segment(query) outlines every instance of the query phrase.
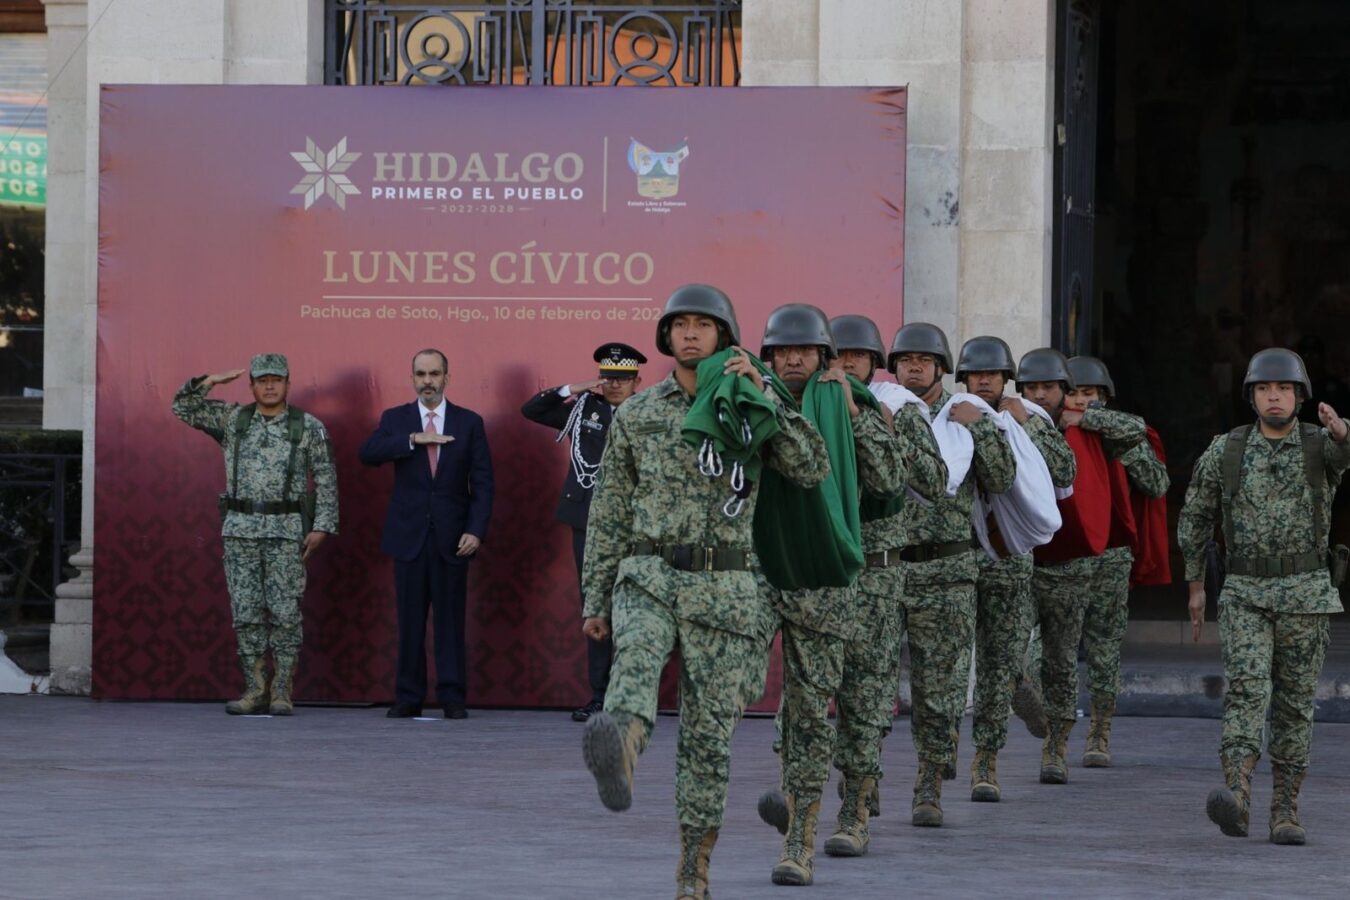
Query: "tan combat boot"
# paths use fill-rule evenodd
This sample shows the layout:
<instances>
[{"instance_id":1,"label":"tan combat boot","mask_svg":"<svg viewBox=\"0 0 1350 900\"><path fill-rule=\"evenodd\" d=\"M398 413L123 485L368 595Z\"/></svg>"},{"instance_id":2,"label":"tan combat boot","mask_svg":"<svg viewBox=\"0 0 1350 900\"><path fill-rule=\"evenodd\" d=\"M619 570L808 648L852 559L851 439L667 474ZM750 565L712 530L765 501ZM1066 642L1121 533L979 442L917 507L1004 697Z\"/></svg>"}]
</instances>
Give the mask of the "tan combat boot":
<instances>
[{"instance_id":1,"label":"tan combat boot","mask_svg":"<svg viewBox=\"0 0 1350 900\"><path fill-rule=\"evenodd\" d=\"M975 802L1000 802L1001 792L998 782L996 769L997 761L997 751L981 749L977 749L976 755L971 767L971 800Z\"/></svg>"},{"instance_id":2,"label":"tan combat boot","mask_svg":"<svg viewBox=\"0 0 1350 900\"><path fill-rule=\"evenodd\" d=\"M878 818L881 814L879 795L879 790L880 776L873 780L873 787L869 797L867 797L869 812L869 818ZM845 781L842 776L837 783L837 793L840 800L844 800L845 790Z\"/></svg>"},{"instance_id":3,"label":"tan combat boot","mask_svg":"<svg viewBox=\"0 0 1350 900\"><path fill-rule=\"evenodd\" d=\"M719 829L681 824L680 829L681 855L676 874L677 889L676 900L712 900L708 889L710 856L719 834Z\"/></svg>"},{"instance_id":4,"label":"tan combat boot","mask_svg":"<svg viewBox=\"0 0 1350 900\"><path fill-rule=\"evenodd\" d=\"M1107 697L1093 698L1091 717L1085 751L1082 760L1083 767L1108 767L1112 764L1109 746L1112 719L1115 709L1115 697Z\"/></svg>"},{"instance_id":5,"label":"tan combat boot","mask_svg":"<svg viewBox=\"0 0 1350 900\"><path fill-rule=\"evenodd\" d=\"M805 886L813 883L815 830L820 807L819 795L808 801L804 794L788 794L789 823L783 846L782 857L772 871L771 879L774 884Z\"/></svg>"},{"instance_id":6,"label":"tan combat boot","mask_svg":"<svg viewBox=\"0 0 1350 900\"><path fill-rule=\"evenodd\" d=\"M269 713L274 716L290 716L293 712L293 704L291 696L292 688L292 683L296 659L294 655L274 655L275 672L270 687L270 698Z\"/></svg>"},{"instance_id":7,"label":"tan combat boot","mask_svg":"<svg viewBox=\"0 0 1350 900\"><path fill-rule=\"evenodd\" d=\"M870 816L869 799L875 789L876 779L870 776L864 777L845 775L841 781L844 786L842 802L837 821L837 830L825 842L825 854L836 857L858 857L866 854L870 841L868 825Z\"/></svg>"},{"instance_id":8,"label":"tan combat boot","mask_svg":"<svg viewBox=\"0 0 1350 900\"><path fill-rule=\"evenodd\" d=\"M923 827L940 827L943 823L943 815L940 802L941 796L943 764L921 760L915 784L912 808L912 825Z\"/></svg>"},{"instance_id":9,"label":"tan combat boot","mask_svg":"<svg viewBox=\"0 0 1350 900\"><path fill-rule=\"evenodd\" d=\"M630 808L632 799L632 779L637 759L643 749L644 731L641 721L631 717L624 717L622 722L604 711L590 716L583 734L583 754L586 765L594 776L601 801L610 810L618 812Z\"/></svg>"},{"instance_id":10,"label":"tan combat boot","mask_svg":"<svg viewBox=\"0 0 1350 900\"><path fill-rule=\"evenodd\" d=\"M1287 845L1303 845L1306 840L1306 831L1300 824L1298 818L1298 797L1306 770L1272 765L1274 792L1272 798L1270 818L1270 841L1276 844Z\"/></svg>"},{"instance_id":11,"label":"tan combat boot","mask_svg":"<svg viewBox=\"0 0 1350 900\"><path fill-rule=\"evenodd\" d=\"M265 656L240 656L245 680L245 693L237 700L228 702L225 708L227 713L233 715L255 715L267 712L269 701L269 695L265 667Z\"/></svg>"},{"instance_id":12,"label":"tan combat boot","mask_svg":"<svg viewBox=\"0 0 1350 900\"><path fill-rule=\"evenodd\" d=\"M1050 721L1047 737L1043 743L1039 781L1044 784L1067 784L1067 770L1066 757L1068 736L1075 723L1074 719Z\"/></svg>"},{"instance_id":13,"label":"tan combat boot","mask_svg":"<svg viewBox=\"0 0 1350 900\"><path fill-rule=\"evenodd\" d=\"M1259 758L1255 753L1243 756L1231 755L1221 755L1225 786L1212 790L1207 799L1206 810L1209 819L1220 827L1222 833L1229 836L1246 837L1248 832L1252 774Z\"/></svg>"},{"instance_id":14,"label":"tan combat boot","mask_svg":"<svg viewBox=\"0 0 1350 900\"><path fill-rule=\"evenodd\" d=\"M790 818L786 797L782 790L769 790L760 796L757 806L757 812L763 822L772 826L781 834L786 835Z\"/></svg>"},{"instance_id":15,"label":"tan combat boot","mask_svg":"<svg viewBox=\"0 0 1350 900\"><path fill-rule=\"evenodd\" d=\"M1024 676L1015 689L1011 701L1012 710L1024 723L1028 731L1032 736L1043 739L1048 736L1048 721L1040 694L1033 682Z\"/></svg>"}]
</instances>

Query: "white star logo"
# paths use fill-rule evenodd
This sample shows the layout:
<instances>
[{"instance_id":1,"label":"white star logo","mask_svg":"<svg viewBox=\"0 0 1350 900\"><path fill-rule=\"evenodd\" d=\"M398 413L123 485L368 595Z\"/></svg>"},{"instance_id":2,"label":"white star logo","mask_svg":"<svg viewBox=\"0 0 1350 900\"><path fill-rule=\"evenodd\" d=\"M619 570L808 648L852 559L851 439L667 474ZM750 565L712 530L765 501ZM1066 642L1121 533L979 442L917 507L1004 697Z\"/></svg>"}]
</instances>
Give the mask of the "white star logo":
<instances>
[{"instance_id":1,"label":"white star logo","mask_svg":"<svg viewBox=\"0 0 1350 900\"><path fill-rule=\"evenodd\" d=\"M346 195L359 194L359 190L344 173L363 154L347 152L347 138L343 138L327 153L319 149L313 140L307 137L306 152L291 152L292 157L307 173L290 193L304 195L304 209L308 209L324 194L331 198L341 209L345 209Z\"/></svg>"}]
</instances>

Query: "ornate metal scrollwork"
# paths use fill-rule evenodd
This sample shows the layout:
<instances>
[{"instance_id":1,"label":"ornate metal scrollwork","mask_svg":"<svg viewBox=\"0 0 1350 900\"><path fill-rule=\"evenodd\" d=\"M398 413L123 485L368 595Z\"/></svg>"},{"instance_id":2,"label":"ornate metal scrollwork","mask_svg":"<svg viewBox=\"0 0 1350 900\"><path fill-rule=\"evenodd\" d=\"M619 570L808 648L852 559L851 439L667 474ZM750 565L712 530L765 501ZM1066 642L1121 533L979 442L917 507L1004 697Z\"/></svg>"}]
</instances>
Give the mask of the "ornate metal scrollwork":
<instances>
[{"instance_id":1,"label":"ornate metal scrollwork","mask_svg":"<svg viewBox=\"0 0 1350 900\"><path fill-rule=\"evenodd\" d=\"M494 84L732 86L740 82L739 46L741 0L643 4L564 0L496 0L492 2L415 3L398 0L326 0L326 47L325 80L327 84Z\"/></svg>"}]
</instances>

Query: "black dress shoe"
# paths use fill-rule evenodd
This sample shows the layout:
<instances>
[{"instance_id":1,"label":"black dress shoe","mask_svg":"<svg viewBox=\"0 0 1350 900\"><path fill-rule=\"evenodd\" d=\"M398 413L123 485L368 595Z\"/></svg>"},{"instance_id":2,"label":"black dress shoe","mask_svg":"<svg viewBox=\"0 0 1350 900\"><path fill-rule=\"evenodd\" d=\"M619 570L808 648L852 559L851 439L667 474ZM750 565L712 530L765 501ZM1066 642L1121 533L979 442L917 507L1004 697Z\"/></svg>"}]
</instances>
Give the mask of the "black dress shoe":
<instances>
[{"instance_id":1,"label":"black dress shoe","mask_svg":"<svg viewBox=\"0 0 1350 900\"><path fill-rule=\"evenodd\" d=\"M448 704L444 706L443 712L445 719L465 719L469 716L464 705L456 704Z\"/></svg>"},{"instance_id":2,"label":"black dress shoe","mask_svg":"<svg viewBox=\"0 0 1350 900\"><path fill-rule=\"evenodd\" d=\"M386 717L391 718L408 718L419 717L423 714L420 706L416 706L396 703L386 712Z\"/></svg>"},{"instance_id":3,"label":"black dress shoe","mask_svg":"<svg viewBox=\"0 0 1350 900\"><path fill-rule=\"evenodd\" d=\"M571 715L572 720L576 722L587 722L591 716L603 710L603 701L593 700L584 706L573 711Z\"/></svg>"}]
</instances>

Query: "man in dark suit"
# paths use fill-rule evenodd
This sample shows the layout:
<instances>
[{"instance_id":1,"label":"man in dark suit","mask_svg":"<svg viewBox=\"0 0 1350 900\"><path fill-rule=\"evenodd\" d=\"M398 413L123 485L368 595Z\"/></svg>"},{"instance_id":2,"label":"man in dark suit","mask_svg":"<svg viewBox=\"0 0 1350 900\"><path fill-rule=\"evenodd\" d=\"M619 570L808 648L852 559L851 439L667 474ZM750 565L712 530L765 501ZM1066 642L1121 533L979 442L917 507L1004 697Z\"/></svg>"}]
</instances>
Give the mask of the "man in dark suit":
<instances>
[{"instance_id":1,"label":"man in dark suit","mask_svg":"<svg viewBox=\"0 0 1350 900\"><path fill-rule=\"evenodd\" d=\"M614 410L641 386L637 367L647 361L644 355L624 343L610 342L598 347L592 357L599 365L599 378L547 389L535 395L522 406L521 412L527 419L558 430L557 440L570 438L570 464L556 513L559 521L571 527L573 552L578 574L579 589L589 507ZM573 721L584 722L602 709L609 679L612 654L612 639L588 640L587 655L589 684L592 692L590 702L571 713Z\"/></svg>"},{"instance_id":2,"label":"man in dark suit","mask_svg":"<svg viewBox=\"0 0 1350 900\"><path fill-rule=\"evenodd\" d=\"M398 624L398 656L395 703L387 715L393 719L420 716L426 683L425 631L428 609L434 610L433 624L438 698L447 719L466 718L466 652L464 635L467 565L485 537L493 499L493 472L482 418L470 410L450 404L443 396L449 379L447 358L439 350L429 349L415 354L412 367L417 401L385 410L378 427L360 448L360 460L370 466L393 462L396 476L383 531L382 550L395 559Z\"/></svg>"}]
</instances>

